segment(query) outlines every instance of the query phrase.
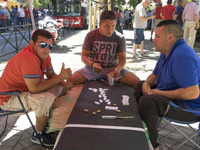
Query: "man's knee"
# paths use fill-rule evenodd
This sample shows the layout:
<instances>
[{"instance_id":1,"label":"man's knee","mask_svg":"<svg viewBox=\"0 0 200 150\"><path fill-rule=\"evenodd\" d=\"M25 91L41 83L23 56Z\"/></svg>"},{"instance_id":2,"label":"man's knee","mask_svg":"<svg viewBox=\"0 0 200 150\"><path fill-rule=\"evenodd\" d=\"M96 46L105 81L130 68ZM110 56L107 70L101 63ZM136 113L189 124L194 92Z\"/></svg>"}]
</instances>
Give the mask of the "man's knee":
<instances>
[{"instance_id":1,"label":"man's knee","mask_svg":"<svg viewBox=\"0 0 200 150\"><path fill-rule=\"evenodd\" d=\"M135 91L136 89L136 87L138 83L140 80L137 76L130 72L129 72L125 74L119 81L128 85L134 88Z\"/></svg>"},{"instance_id":2,"label":"man's knee","mask_svg":"<svg viewBox=\"0 0 200 150\"><path fill-rule=\"evenodd\" d=\"M138 103L140 99L143 95L142 88L142 86L145 81L139 81L136 86L135 93L134 93L137 101Z\"/></svg>"},{"instance_id":3,"label":"man's knee","mask_svg":"<svg viewBox=\"0 0 200 150\"><path fill-rule=\"evenodd\" d=\"M81 73L77 71L78 72L76 72L72 75L73 76L69 78L68 81L72 83L74 84L72 85L82 84L86 82L87 80Z\"/></svg>"},{"instance_id":4,"label":"man's knee","mask_svg":"<svg viewBox=\"0 0 200 150\"><path fill-rule=\"evenodd\" d=\"M154 95L144 95L140 98L139 103L139 112L148 111L146 110L150 111L152 107L153 109L155 102L153 96Z\"/></svg>"}]
</instances>

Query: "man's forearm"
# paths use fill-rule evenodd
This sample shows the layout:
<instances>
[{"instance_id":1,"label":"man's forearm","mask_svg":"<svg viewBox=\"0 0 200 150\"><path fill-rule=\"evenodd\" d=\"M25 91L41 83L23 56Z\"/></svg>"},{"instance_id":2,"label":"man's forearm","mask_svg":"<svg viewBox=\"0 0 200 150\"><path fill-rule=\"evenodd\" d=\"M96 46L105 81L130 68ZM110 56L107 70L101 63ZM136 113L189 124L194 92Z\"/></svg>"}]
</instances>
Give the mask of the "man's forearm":
<instances>
[{"instance_id":1,"label":"man's forearm","mask_svg":"<svg viewBox=\"0 0 200 150\"><path fill-rule=\"evenodd\" d=\"M141 16L140 20L141 18L141 21L146 21L153 18L150 17L152 16L146 17Z\"/></svg>"},{"instance_id":2,"label":"man's forearm","mask_svg":"<svg viewBox=\"0 0 200 150\"><path fill-rule=\"evenodd\" d=\"M93 62L86 56L82 56L82 62L87 65L90 66L91 66Z\"/></svg>"},{"instance_id":3,"label":"man's forearm","mask_svg":"<svg viewBox=\"0 0 200 150\"><path fill-rule=\"evenodd\" d=\"M173 20L177 20L178 14L175 14L173 18Z\"/></svg>"},{"instance_id":4,"label":"man's forearm","mask_svg":"<svg viewBox=\"0 0 200 150\"><path fill-rule=\"evenodd\" d=\"M55 76L47 80L45 80L43 81L38 83L37 85L30 87L29 86L29 91L32 93L38 93L47 91L61 83L63 81L60 77L59 79L59 76ZM31 82L30 80L27 82Z\"/></svg>"},{"instance_id":5,"label":"man's forearm","mask_svg":"<svg viewBox=\"0 0 200 150\"><path fill-rule=\"evenodd\" d=\"M182 20L184 24L185 22L185 17L184 19L185 16L183 12L182 16Z\"/></svg>"},{"instance_id":6,"label":"man's forearm","mask_svg":"<svg viewBox=\"0 0 200 150\"><path fill-rule=\"evenodd\" d=\"M121 71L124 67L126 63L126 53L124 52L118 54L119 60L119 64L118 62L117 68Z\"/></svg>"},{"instance_id":7,"label":"man's forearm","mask_svg":"<svg viewBox=\"0 0 200 150\"><path fill-rule=\"evenodd\" d=\"M121 71L124 67L126 63L126 61L120 61L117 66L117 68Z\"/></svg>"},{"instance_id":8,"label":"man's forearm","mask_svg":"<svg viewBox=\"0 0 200 150\"><path fill-rule=\"evenodd\" d=\"M197 14L195 14L195 19L197 27L199 27L199 19Z\"/></svg>"},{"instance_id":9,"label":"man's forearm","mask_svg":"<svg viewBox=\"0 0 200 150\"><path fill-rule=\"evenodd\" d=\"M167 97L171 99L180 100L189 100L198 98L199 94L199 91L198 86L190 86L192 87L184 88L180 88L175 90L169 91L163 91L159 90L157 94L160 95Z\"/></svg>"},{"instance_id":10,"label":"man's forearm","mask_svg":"<svg viewBox=\"0 0 200 150\"><path fill-rule=\"evenodd\" d=\"M156 86L157 84L157 77L152 73L153 74L149 75L145 82L146 82L152 87Z\"/></svg>"}]
</instances>

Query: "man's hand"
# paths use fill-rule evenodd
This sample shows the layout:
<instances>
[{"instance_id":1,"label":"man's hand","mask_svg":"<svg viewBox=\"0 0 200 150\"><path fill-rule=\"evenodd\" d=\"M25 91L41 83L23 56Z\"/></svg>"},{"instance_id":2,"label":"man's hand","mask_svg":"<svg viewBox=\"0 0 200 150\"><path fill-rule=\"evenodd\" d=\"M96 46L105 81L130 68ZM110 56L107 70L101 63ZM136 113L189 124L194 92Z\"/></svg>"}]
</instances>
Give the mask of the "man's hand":
<instances>
[{"instance_id":1,"label":"man's hand","mask_svg":"<svg viewBox=\"0 0 200 150\"><path fill-rule=\"evenodd\" d=\"M195 29L198 30L199 28L199 24L197 24Z\"/></svg>"},{"instance_id":2,"label":"man's hand","mask_svg":"<svg viewBox=\"0 0 200 150\"><path fill-rule=\"evenodd\" d=\"M66 95L64 94L68 94L66 93L71 90L73 88L73 84L71 82L67 81L68 82L63 83L63 89L60 95L61 96Z\"/></svg>"},{"instance_id":3,"label":"man's hand","mask_svg":"<svg viewBox=\"0 0 200 150\"><path fill-rule=\"evenodd\" d=\"M104 69L100 66L101 65L97 63L93 63L93 66L92 66L94 70L94 71L98 73L102 71Z\"/></svg>"},{"instance_id":4,"label":"man's hand","mask_svg":"<svg viewBox=\"0 0 200 150\"><path fill-rule=\"evenodd\" d=\"M159 92L161 90L157 89L154 89L150 90L146 93L149 95L160 95Z\"/></svg>"},{"instance_id":5,"label":"man's hand","mask_svg":"<svg viewBox=\"0 0 200 150\"><path fill-rule=\"evenodd\" d=\"M118 76L120 73L120 69L119 68L115 68L115 69L112 73L112 75L114 78Z\"/></svg>"},{"instance_id":6,"label":"man's hand","mask_svg":"<svg viewBox=\"0 0 200 150\"><path fill-rule=\"evenodd\" d=\"M151 15L150 18L150 19L154 19L156 16L155 15Z\"/></svg>"},{"instance_id":7,"label":"man's hand","mask_svg":"<svg viewBox=\"0 0 200 150\"><path fill-rule=\"evenodd\" d=\"M64 80L70 78L72 76L72 72L70 68L66 68L65 70L65 65L66 64L62 63L62 67L59 75L58 75L61 80Z\"/></svg>"},{"instance_id":8,"label":"man's hand","mask_svg":"<svg viewBox=\"0 0 200 150\"><path fill-rule=\"evenodd\" d=\"M69 91L73 88L73 83L68 81L67 81L65 85L63 86L66 87L66 90Z\"/></svg>"},{"instance_id":9,"label":"man's hand","mask_svg":"<svg viewBox=\"0 0 200 150\"><path fill-rule=\"evenodd\" d=\"M142 90L143 94L148 94L146 93L150 92L151 88L149 84L146 82L144 82L142 86Z\"/></svg>"}]
</instances>

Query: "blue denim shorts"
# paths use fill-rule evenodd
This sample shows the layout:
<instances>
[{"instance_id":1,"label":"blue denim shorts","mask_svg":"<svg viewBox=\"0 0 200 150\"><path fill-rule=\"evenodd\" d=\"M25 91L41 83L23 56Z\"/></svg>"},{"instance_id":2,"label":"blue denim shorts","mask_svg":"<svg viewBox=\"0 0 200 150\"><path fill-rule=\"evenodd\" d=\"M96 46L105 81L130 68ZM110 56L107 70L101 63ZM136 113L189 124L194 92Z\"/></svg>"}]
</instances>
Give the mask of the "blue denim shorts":
<instances>
[{"instance_id":1,"label":"blue denim shorts","mask_svg":"<svg viewBox=\"0 0 200 150\"><path fill-rule=\"evenodd\" d=\"M77 71L78 72L82 74L87 80L88 78L88 82L89 81L96 79L98 79L96 80L100 79L104 78L102 79L107 79L107 74L113 71L114 71L115 67L109 68L104 68L102 69L104 70L99 73L95 72L92 67L87 66ZM130 71L126 69L122 69L119 76L115 77L115 81L117 81L127 73L130 72Z\"/></svg>"},{"instance_id":2,"label":"blue denim shorts","mask_svg":"<svg viewBox=\"0 0 200 150\"><path fill-rule=\"evenodd\" d=\"M143 42L144 40L144 29L134 29L135 39L134 43L138 45L140 45L142 40Z\"/></svg>"}]
</instances>

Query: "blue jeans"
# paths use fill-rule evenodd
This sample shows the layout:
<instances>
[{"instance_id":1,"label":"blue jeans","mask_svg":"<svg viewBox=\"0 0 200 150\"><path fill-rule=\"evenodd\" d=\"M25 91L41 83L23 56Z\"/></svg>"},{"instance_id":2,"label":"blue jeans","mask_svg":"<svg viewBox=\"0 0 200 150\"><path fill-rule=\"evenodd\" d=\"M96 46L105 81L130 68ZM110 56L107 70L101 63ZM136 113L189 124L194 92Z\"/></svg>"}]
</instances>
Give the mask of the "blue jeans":
<instances>
[{"instance_id":1,"label":"blue jeans","mask_svg":"<svg viewBox=\"0 0 200 150\"><path fill-rule=\"evenodd\" d=\"M5 27L5 23L1 18L0 21L0 27ZM7 31L5 29L1 29L2 34L3 33Z\"/></svg>"},{"instance_id":2,"label":"blue jeans","mask_svg":"<svg viewBox=\"0 0 200 150\"><path fill-rule=\"evenodd\" d=\"M11 18L12 25L15 26L17 25L16 20L16 18Z\"/></svg>"}]
</instances>

